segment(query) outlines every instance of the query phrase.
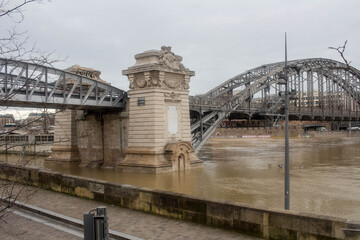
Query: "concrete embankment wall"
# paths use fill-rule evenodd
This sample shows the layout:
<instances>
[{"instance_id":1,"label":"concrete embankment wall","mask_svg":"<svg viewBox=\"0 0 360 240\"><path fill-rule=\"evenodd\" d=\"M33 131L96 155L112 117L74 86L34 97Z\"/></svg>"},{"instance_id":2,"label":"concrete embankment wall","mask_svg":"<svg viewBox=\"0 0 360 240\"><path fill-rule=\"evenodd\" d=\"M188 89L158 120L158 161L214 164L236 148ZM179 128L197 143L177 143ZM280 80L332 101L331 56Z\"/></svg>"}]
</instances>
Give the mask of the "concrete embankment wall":
<instances>
[{"instance_id":1,"label":"concrete embankment wall","mask_svg":"<svg viewBox=\"0 0 360 240\"><path fill-rule=\"evenodd\" d=\"M5 164L0 164L0 179L13 180L24 183L25 182L31 185L81 197L107 202L115 205L160 215L164 216L227 229L237 231L267 239L360 239L359 228L360 230L360 222L351 221L341 218L323 216L301 213L290 211L277 211L266 209L260 209L233 203L212 201L186 195L126 185L110 183L103 181L73 176L42 170L31 168L16 167ZM347 229L357 229L357 231L351 231Z\"/></svg>"}]
</instances>

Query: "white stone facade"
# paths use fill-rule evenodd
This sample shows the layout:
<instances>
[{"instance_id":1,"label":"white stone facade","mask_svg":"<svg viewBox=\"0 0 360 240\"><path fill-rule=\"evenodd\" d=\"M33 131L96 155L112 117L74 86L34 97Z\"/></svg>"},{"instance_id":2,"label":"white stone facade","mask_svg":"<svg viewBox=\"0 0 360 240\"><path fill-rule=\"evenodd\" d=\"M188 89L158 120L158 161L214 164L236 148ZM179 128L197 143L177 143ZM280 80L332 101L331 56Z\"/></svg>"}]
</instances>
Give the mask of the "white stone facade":
<instances>
[{"instance_id":1,"label":"white stone facade","mask_svg":"<svg viewBox=\"0 0 360 240\"><path fill-rule=\"evenodd\" d=\"M201 161L197 158L191 145L191 138L188 91L190 78L194 73L183 66L181 63L182 58L172 53L170 47L162 47L161 51L151 50L135 56L136 64L123 72L128 76L130 84L130 89L128 93L130 98L129 111L128 146L125 159L118 164L118 168L127 171L135 171L156 173L161 172L182 170L201 165ZM175 149L179 146L179 152Z\"/></svg>"}]
</instances>

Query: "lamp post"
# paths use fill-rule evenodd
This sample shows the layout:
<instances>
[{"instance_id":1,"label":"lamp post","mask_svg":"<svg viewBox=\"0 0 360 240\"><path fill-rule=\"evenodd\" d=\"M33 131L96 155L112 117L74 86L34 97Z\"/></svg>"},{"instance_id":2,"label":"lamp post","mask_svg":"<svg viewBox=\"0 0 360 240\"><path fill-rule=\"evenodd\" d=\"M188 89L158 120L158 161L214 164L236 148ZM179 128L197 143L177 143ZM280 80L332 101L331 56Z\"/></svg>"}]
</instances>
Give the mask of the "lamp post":
<instances>
[{"instance_id":1,"label":"lamp post","mask_svg":"<svg viewBox=\"0 0 360 240\"><path fill-rule=\"evenodd\" d=\"M285 35L285 65L284 69L285 85L285 182L284 193L285 205L285 209L288 210L290 209L290 172L289 151L289 101L288 82L287 61L287 43L286 32Z\"/></svg>"}]
</instances>

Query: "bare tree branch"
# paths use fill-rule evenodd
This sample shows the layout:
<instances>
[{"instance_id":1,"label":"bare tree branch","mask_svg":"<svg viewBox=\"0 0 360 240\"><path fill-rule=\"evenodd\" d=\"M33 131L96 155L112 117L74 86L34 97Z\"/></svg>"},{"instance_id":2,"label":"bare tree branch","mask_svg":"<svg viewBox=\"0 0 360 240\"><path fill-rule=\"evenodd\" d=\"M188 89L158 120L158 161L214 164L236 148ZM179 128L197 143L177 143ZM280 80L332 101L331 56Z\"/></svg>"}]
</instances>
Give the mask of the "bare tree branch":
<instances>
[{"instance_id":1,"label":"bare tree branch","mask_svg":"<svg viewBox=\"0 0 360 240\"><path fill-rule=\"evenodd\" d=\"M38 49L35 44L30 44L29 42L30 37L27 32L18 32L15 25L21 23L25 17L24 12L26 7L32 4L39 4L47 0L0 0L0 20L8 18L13 22L14 26L10 27L5 35L0 37L0 57L12 60L17 60L35 63L39 65L46 65L53 66L54 63L61 61L58 57L54 57L54 52L46 52ZM5 204L0 204L0 219L2 219L7 212L6 210L12 207L14 202L18 197L21 192L26 191L26 176L28 175L19 169L13 176L10 176L9 181L0 181L0 195L6 198L7 200ZM11 94L0 96L0 105L3 105L13 97L15 93L9 93ZM24 185L16 186L15 181L10 180L15 178L24 179ZM36 70L34 68L27 79L36 78ZM16 67L6 73L10 75L17 72ZM30 162L26 161L21 161L22 166L25 166ZM23 89L29 84L26 81L22 87ZM6 144L6 151L8 150L8 141ZM16 146L16 143L9 147L10 148ZM4 134L11 134L11 131ZM26 125L31 125L31 121ZM32 122L40 120L36 119Z\"/></svg>"},{"instance_id":2,"label":"bare tree branch","mask_svg":"<svg viewBox=\"0 0 360 240\"><path fill-rule=\"evenodd\" d=\"M346 40L343 46L340 46L336 48L334 47L329 47L329 49L336 50L340 55L347 66L348 67L350 67L350 63L352 62L348 62L344 55L345 49L346 49L347 41L348 40Z\"/></svg>"},{"instance_id":3,"label":"bare tree branch","mask_svg":"<svg viewBox=\"0 0 360 240\"><path fill-rule=\"evenodd\" d=\"M7 59L16 60L20 60L34 63L44 65L53 66L54 63L65 60L57 56L54 56L54 52L45 52L37 48L35 43L30 45L29 42L30 37L27 35L27 31L23 32L18 32L15 26L8 30L8 34L5 36L0 36L0 56ZM8 17L13 20L14 23L21 23L24 19L24 8L28 5L34 3L41 4L45 0L24 0L20 1L12 0L0 0L0 20L3 17ZM21 18L17 20L14 18Z\"/></svg>"},{"instance_id":4,"label":"bare tree branch","mask_svg":"<svg viewBox=\"0 0 360 240\"><path fill-rule=\"evenodd\" d=\"M342 46L336 47L329 47L329 49L337 51L340 55L346 66L346 68L345 69L355 76L358 76L356 77L360 78L360 72L354 68L350 66L351 62L352 61L348 61L345 56L344 53L346 49L347 43L348 41L346 40L344 44Z\"/></svg>"},{"instance_id":5,"label":"bare tree branch","mask_svg":"<svg viewBox=\"0 0 360 240\"><path fill-rule=\"evenodd\" d=\"M35 2L37 2L39 3L43 1L39 0L25 0L21 3L17 4L14 6L10 6L10 2L12 1L8 0L9 1L2 0L0 6L0 17L9 16L12 20L14 16L20 16L20 20L16 21L18 23L22 22L24 20L23 7L28 4Z\"/></svg>"}]
</instances>

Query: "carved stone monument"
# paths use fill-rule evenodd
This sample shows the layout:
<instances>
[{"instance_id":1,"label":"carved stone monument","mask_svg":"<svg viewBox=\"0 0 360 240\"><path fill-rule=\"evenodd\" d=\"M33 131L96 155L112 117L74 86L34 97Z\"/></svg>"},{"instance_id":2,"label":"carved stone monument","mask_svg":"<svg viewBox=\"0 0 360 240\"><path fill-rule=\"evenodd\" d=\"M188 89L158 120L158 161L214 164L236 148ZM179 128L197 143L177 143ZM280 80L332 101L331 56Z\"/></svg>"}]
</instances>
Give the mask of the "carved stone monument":
<instances>
[{"instance_id":1,"label":"carved stone monument","mask_svg":"<svg viewBox=\"0 0 360 240\"><path fill-rule=\"evenodd\" d=\"M109 84L111 84L105 81L100 78L101 72L101 71L91 68L83 67L76 64L64 70L66 71L80 75L103 83Z\"/></svg>"},{"instance_id":2,"label":"carved stone monument","mask_svg":"<svg viewBox=\"0 0 360 240\"><path fill-rule=\"evenodd\" d=\"M202 166L202 161L198 159L191 144L191 137L188 94L190 77L196 74L183 66L182 62L182 57L176 55L171 51L171 47L162 47L161 51L157 50L150 50L135 56L136 64L122 72L129 77L130 87L128 94L130 98L129 113L128 146L125 159L118 164L118 169L125 171L130 171L154 173L185 170L190 168Z\"/></svg>"}]
</instances>

